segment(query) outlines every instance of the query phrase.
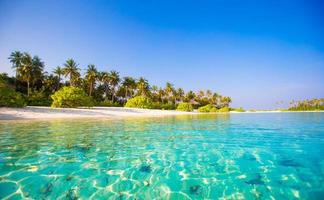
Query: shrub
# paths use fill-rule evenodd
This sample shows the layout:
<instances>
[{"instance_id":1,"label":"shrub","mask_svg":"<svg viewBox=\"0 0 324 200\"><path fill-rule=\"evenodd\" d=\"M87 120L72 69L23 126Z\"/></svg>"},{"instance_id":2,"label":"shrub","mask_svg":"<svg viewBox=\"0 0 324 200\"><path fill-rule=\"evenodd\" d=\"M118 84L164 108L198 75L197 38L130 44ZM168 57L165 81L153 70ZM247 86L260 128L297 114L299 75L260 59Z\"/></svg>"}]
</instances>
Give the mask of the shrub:
<instances>
[{"instance_id":1,"label":"shrub","mask_svg":"<svg viewBox=\"0 0 324 200\"><path fill-rule=\"evenodd\" d=\"M136 108L152 108L152 100L149 98L142 96L136 96L136 97L128 99L128 100L125 105L125 107Z\"/></svg>"},{"instance_id":2,"label":"shrub","mask_svg":"<svg viewBox=\"0 0 324 200\"><path fill-rule=\"evenodd\" d=\"M121 107L122 105L118 102L113 102L110 100L106 100L96 103L97 106L110 107Z\"/></svg>"},{"instance_id":3,"label":"shrub","mask_svg":"<svg viewBox=\"0 0 324 200\"><path fill-rule=\"evenodd\" d=\"M161 104L161 108L159 109L166 110L175 110L176 109L176 105L172 103L163 103L165 104Z\"/></svg>"},{"instance_id":4,"label":"shrub","mask_svg":"<svg viewBox=\"0 0 324 200\"><path fill-rule=\"evenodd\" d=\"M228 107L224 107L222 108L221 108L217 111L220 112L229 112L229 108Z\"/></svg>"},{"instance_id":5,"label":"shrub","mask_svg":"<svg viewBox=\"0 0 324 200\"><path fill-rule=\"evenodd\" d=\"M3 84L1 84L0 89L0 107L23 107L27 104L26 103L21 93L15 91L14 89L7 87Z\"/></svg>"},{"instance_id":6,"label":"shrub","mask_svg":"<svg viewBox=\"0 0 324 200\"><path fill-rule=\"evenodd\" d=\"M215 107L214 107L210 109L210 112L213 113L218 112L218 109Z\"/></svg>"},{"instance_id":7,"label":"shrub","mask_svg":"<svg viewBox=\"0 0 324 200\"><path fill-rule=\"evenodd\" d=\"M50 96L53 100L52 107L56 107L71 108L84 106L85 107L91 107L93 106L93 102L91 98L80 88L75 87L71 86L65 86Z\"/></svg>"},{"instance_id":8,"label":"shrub","mask_svg":"<svg viewBox=\"0 0 324 200\"><path fill-rule=\"evenodd\" d=\"M193 111L193 109L192 105L186 102L183 102L178 105L176 110L178 111L182 111L189 112Z\"/></svg>"},{"instance_id":9,"label":"shrub","mask_svg":"<svg viewBox=\"0 0 324 200\"><path fill-rule=\"evenodd\" d=\"M210 112L210 111L213 107L213 106L209 104L198 108L198 112Z\"/></svg>"},{"instance_id":10,"label":"shrub","mask_svg":"<svg viewBox=\"0 0 324 200\"><path fill-rule=\"evenodd\" d=\"M48 96L42 91L32 91L29 96L28 99L28 105L37 106L50 106L52 102L52 99L48 98L50 97Z\"/></svg>"},{"instance_id":11,"label":"shrub","mask_svg":"<svg viewBox=\"0 0 324 200\"><path fill-rule=\"evenodd\" d=\"M245 110L244 109L240 107L241 108L237 108L233 109L233 111L240 112L245 112Z\"/></svg>"},{"instance_id":12,"label":"shrub","mask_svg":"<svg viewBox=\"0 0 324 200\"><path fill-rule=\"evenodd\" d=\"M169 110L174 110L176 109L176 105L172 103L165 103L157 102L153 102L152 104L152 108L156 109Z\"/></svg>"}]
</instances>

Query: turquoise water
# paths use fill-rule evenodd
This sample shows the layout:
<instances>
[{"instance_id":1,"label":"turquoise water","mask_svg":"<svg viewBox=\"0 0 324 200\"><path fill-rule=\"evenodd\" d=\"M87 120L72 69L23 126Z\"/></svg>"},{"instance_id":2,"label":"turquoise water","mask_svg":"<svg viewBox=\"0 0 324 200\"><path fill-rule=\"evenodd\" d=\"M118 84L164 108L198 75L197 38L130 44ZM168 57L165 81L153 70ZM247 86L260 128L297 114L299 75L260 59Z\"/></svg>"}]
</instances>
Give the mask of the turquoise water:
<instances>
[{"instance_id":1,"label":"turquoise water","mask_svg":"<svg viewBox=\"0 0 324 200\"><path fill-rule=\"evenodd\" d=\"M0 198L19 199L25 198L38 199L203 199L324 199L324 113L276 113L256 114L208 115L142 119L108 120L72 120L33 122L0 122Z\"/></svg>"}]
</instances>

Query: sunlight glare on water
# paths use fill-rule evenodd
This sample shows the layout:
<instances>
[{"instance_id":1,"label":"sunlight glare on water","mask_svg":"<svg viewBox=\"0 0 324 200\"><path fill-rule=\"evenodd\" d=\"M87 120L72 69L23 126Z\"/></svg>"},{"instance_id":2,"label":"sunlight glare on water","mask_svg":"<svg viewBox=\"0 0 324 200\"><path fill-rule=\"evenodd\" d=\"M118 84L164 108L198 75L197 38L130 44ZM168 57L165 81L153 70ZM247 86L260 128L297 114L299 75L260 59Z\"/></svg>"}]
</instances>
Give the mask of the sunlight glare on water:
<instances>
[{"instance_id":1,"label":"sunlight glare on water","mask_svg":"<svg viewBox=\"0 0 324 200\"><path fill-rule=\"evenodd\" d=\"M323 199L324 192L324 113L287 113L247 114L238 114L185 116L115 120L63 120L23 122L0 122L0 199L6 198L17 199L29 198L36 199L78 199L96 199L100 198L117 199L259 199Z\"/></svg>"}]
</instances>

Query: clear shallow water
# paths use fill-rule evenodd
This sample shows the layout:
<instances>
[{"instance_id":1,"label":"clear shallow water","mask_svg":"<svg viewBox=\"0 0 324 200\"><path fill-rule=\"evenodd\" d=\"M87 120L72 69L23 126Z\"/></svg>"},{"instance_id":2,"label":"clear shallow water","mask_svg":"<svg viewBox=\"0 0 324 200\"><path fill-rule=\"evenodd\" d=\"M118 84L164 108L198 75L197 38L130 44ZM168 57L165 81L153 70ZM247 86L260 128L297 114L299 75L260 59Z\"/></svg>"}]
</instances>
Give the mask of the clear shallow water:
<instances>
[{"instance_id":1,"label":"clear shallow water","mask_svg":"<svg viewBox=\"0 0 324 200\"><path fill-rule=\"evenodd\" d=\"M19 199L25 198L38 199L108 199L252 199L324 199L324 113L268 113L266 114L245 114L189 116L143 119L130 119L118 121L100 120L86 120L15 123L0 123L0 198Z\"/></svg>"}]
</instances>

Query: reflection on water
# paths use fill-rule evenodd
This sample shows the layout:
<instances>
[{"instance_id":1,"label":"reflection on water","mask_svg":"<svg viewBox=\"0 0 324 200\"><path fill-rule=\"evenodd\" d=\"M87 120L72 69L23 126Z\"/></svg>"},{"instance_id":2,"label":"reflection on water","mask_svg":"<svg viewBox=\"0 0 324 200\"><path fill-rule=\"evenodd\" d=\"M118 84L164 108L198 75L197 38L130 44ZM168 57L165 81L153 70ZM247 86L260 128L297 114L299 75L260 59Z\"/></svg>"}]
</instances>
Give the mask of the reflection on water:
<instances>
[{"instance_id":1,"label":"reflection on water","mask_svg":"<svg viewBox=\"0 0 324 200\"><path fill-rule=\"evenodd\" d=\"M44 198L55 199L91 199L105 198L118 199L214 199L218 198L231 199L321 199L324 195L324 145L324 115L320 113L276 113L272 114L228 114L167 117L163 118L132 118L121 120L63 120L24 122L4 122L0 124L0 199L9 197L15 199L29 198L38 199Z\"/></svg>"}]
</instances>

